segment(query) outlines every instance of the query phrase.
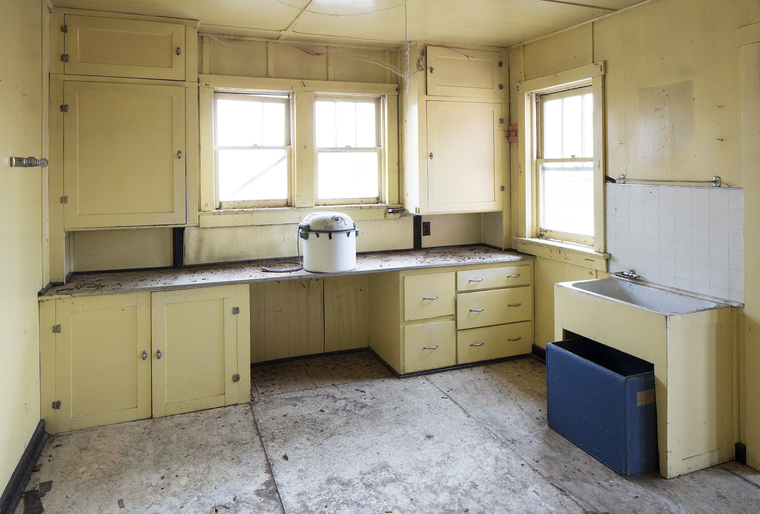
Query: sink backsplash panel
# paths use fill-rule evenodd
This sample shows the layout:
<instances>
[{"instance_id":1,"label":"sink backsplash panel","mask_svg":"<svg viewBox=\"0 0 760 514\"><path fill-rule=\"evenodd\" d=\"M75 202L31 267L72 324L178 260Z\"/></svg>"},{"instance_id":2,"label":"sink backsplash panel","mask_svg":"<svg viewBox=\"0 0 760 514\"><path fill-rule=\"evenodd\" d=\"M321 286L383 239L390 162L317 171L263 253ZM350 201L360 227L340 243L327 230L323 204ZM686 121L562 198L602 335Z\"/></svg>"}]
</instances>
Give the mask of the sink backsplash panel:
<instances>
[{"instance_id":1,"label":"sink backsplash panel","mask_svg":"<svg viewBox=\"0 0 760 514\"><path fill-rule=\"evenodd\" d=\"M633 269L647 281L663 285L740 302L744 302L744 251L743 200L742 189L701 187L657 186L626 184L606 184L606 231L607 251L611 254L610 273Z\"/></svg>"}]
</instances>

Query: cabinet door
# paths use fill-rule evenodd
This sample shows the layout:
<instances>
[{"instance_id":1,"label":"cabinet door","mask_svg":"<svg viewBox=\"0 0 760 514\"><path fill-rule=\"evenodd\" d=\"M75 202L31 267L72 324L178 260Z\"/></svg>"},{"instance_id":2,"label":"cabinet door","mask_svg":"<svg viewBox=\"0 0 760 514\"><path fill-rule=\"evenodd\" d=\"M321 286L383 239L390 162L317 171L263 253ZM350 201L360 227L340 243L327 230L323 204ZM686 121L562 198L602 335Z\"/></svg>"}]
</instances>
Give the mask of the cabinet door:
<instances>
[{"instance_id":1,"label":"cabinet door","mask_svg":"<svg viewBox=\"0 0 760 514\"><path fill-rule=\"evenodd\" d=\"M64 37L65 52L68 58L64 65L64 74L185 80L185 27L180 24L102 18L73 15L66 15L65 20L67 31Z\"/></svg>"},{"instance_id":2,"label":"cabinet door","mask_svg":"<svg viewBox=\"0 0 760 514\"><path fill-rule=\"evenodd\" d=\"M153 416L156 417L217 407L248 401L250 392L238 390L250 384L249 361L239 362L239 357L245 358L249 353L240 347L248 344L249 336L246 332L248 313L247 286L232 285L152 293L152 346Z\"/></svg>"},{"instance_id":3,"label":"cabinet door","mask_svg":"<svg viewBox=\"0 0 760 514\"><path fill-rule=\"evenodd\" d=\"M184 87L103 83L65 82L64 87L64 105L69 107L64 117L64 194L67 199L64 206L64 225L66 229L173 224L185 223L185 92Z\"/></svg>"},{"instance_id":4,"label":"cabinet door","mask_svg":"<svg viewBox=\"0 0 760 514\"><path fill-rule=\"evenodd\" d=\"M452 321L446 321L403 326L404 342L404 374L453 366L456 364L456 323Z\"/></svg>"},{"instance_id":5,"label":"cabinet door","mask_svg":"<svg viewBox=\"0 0 760 514\"><path fill-rule=\"evenodd\" d=\"M428 187L428 212L474 212L497 211L502 209L502 156L501 103L477 103L429 101L427 105Z\"/></svg>"},{"instance_id":6,"label":"cabinet door","mask_svg":"<svg viewBox=\"0 0 760 514\"><path fill-rule=\"evenodd\" d=\"M56 322L61 328L55 339L55 381L56 400L61 402L55 413L55 432L60 432L145 418L151 416L150 383L150 298L148 293L138 293L74 298L56 301Z\"/></svg>"},{"instance_id":7,"label":"cabinet door","mask_svg":"<svg viewBox=\"0 0 760 514\"><path fill-rule=\"evenodd\" d=\"M501 77L500 52L427 46L427 94L439 96L486 97L494 98L507 95L507 91L503 86Z\"/></svg>"}]
</instances>

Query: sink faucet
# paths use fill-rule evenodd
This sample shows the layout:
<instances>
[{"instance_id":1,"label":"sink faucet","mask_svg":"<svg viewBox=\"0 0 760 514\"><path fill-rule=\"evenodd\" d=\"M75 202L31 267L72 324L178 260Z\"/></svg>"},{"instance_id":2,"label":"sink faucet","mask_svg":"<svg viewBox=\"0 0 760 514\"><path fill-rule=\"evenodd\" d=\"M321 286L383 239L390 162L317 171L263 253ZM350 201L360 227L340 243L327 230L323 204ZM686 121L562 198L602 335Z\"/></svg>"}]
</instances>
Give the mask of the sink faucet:
<instances>
[{"instance_id":1,"label":"sink faucet","mask_svg":"<svg viewBox=\"0 0 760 514\"><path fill-rule=\"evenodd\" d=\"M628 271L619 271L614 273L614 275L625 278L627 278L635 280L639 280L643 279L643 277L637 274L635 270L633 269L632 269Z\"/></svg>"}]
</instances>

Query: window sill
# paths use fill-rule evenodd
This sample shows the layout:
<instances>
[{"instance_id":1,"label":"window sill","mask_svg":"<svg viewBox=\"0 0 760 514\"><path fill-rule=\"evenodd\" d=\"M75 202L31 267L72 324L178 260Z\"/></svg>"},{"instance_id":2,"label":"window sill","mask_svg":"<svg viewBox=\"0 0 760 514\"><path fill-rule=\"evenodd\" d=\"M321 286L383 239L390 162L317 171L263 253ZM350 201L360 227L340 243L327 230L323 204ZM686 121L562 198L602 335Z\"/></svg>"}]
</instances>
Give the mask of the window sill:
<instances>
[{"instance_id":1,"label":"window sill","mask_svg":"<svg viewBox=\"0 0 760 514\"><path fill-rule=\"evenodd\" d=\"M360 221L390 219L399 219L406 211L389 213L388 209L400 209L399 205L377 204L371 205L339 205L304 208L285 207L223 210L199 212L199 228L236 227L266 225L297 224L308 214L315 212L334 211L345 213L355 221Z\"/></svg>"},{"instance_id":2,"label":"window sill","mask_svg":"<svg viewBox=\"0 0 760 514\"><path fill-rule=\"evenodd\" d=\"M597 271L608 272L608 267L607 262L610 257L609 253L596 251L592 248L580 245L551 240L534 238L516 238L513 239L515 249L520 252L544 258L567 263L577 266L593 269Z\"/></svg>"}]
</instances>

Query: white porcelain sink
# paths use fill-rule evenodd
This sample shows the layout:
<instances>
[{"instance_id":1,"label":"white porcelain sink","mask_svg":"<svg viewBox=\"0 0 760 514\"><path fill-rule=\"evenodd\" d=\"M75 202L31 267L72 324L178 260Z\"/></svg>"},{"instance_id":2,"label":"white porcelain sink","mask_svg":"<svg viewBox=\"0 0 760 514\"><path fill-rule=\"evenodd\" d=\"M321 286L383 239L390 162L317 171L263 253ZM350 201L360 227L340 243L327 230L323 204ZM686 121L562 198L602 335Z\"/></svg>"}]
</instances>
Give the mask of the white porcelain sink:
<instances>
[{"instance_id":1,"label":"white porcelain sink","mask_svg":"<svg viewBox=\"0 0 760 514\"><path fill-rule=\"evenodd\" d=\"M568 283L564 285L617 301L628 303L649 310L665 314L676 314L694 312L726 306L725 304L678 292L666 288L613 278Z\"/></svg>"},{"instance_id":2,"label":"white porcelain sink","mask_svg":"<svg viewBox=\"0 0 760 514\"><path fill-rule=\"evenodd\" d=\"M736 352L736 334L741 332L739 311L734 304L617 277L584 281L557 283L554 290L555 340L583 336L654 364L660 472L667 479L728 461L734 457L734 432L738 424L733 398L736 372L732 357Z\"/></svg>"}]
</instances>

